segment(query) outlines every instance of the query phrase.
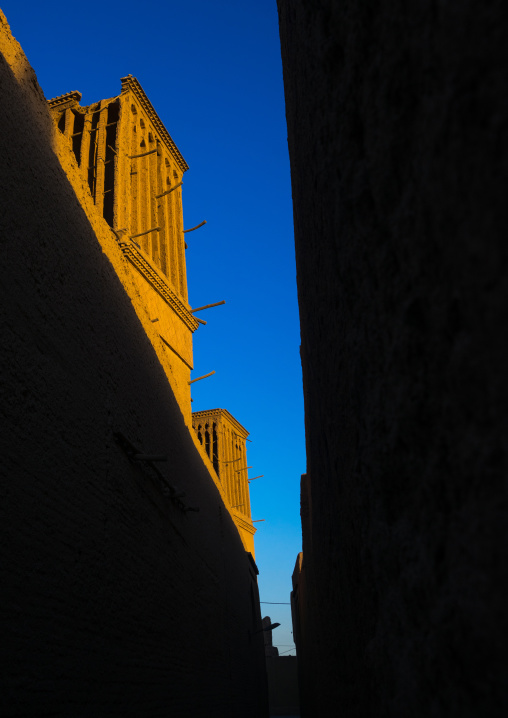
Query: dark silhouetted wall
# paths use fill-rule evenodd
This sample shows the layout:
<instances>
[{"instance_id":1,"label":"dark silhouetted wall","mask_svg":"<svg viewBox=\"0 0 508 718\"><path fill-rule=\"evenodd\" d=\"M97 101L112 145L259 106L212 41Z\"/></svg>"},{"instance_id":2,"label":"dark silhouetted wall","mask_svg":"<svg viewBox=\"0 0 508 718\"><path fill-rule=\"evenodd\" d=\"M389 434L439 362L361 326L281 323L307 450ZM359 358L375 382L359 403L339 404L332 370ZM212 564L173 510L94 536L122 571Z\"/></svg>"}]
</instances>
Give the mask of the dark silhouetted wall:
<instances>
[{"instance_id":1,"label":"dark silhouetted wall","mask_svg":"<svg viewBox=\"0 0 508 718\"><path fill-rule=\"evenodd\" d=\"M1 420L0 451L1 463L0 544L2 548L0 672L0 716L150 716L209 717L266 716L267 707L263 644L258 599L255 568L197 450L152 345L56 155L55 129L34 73L0 15L0 72L3 110L0 116L1 192L0 229ZM114 438L114 432L123 432L141 451L168 455L169 460L162 468L170 482L185 492L184 505L199 508L199 512L185 512L163 493L155 475L144 462L131 462Z\"/></svg>"},{"instance_id":2,"label":"dark silhouetted wall","mask_svg":"<svg viewBox=\"0 0 508 718\"><path fill-rule=\"evenodd\" d=\"M278 0L293 195L308 457L303 544L306 643L300 647L305 717L321 715L396 717L420 716L467 717L507 714L507 510L506 451L508 395L507 173L506 30L504 2L354 2L350 0Z\"/></svg>"},{"instance_id":3,"label":"dark silhouetted wall","mask_svg":"<svg viewBox=\"0 0 508 718\"><path fill-rule=\"evenodd\" d=\"M297 660L296 656L266 656L266 662L268 682L270 715L274 716L278 715L295 716L299 714L299 699L297 675Z\"/></svg>"}]
</instances>

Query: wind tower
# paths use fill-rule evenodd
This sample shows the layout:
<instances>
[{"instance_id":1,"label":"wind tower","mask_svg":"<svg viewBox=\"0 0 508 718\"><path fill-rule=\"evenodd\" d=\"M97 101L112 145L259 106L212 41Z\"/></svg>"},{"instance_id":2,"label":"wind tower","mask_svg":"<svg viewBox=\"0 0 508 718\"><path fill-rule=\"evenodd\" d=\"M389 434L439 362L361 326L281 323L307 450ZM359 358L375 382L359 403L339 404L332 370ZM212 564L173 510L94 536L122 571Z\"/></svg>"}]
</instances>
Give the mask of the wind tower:
<instances>
[{"instance_id":1,"label":"wind tower","mask_svg":"<svg viewBox=\"0 0 508 718\"><path fill-rule=\"evenodd\" d=\"M99 213L115 233L120 248L135 270L134 277L140 296L165 348L164 367L186 420L191 422L190 387L190 372L193 367L192 335L199 325L191 312L188 302L181 187L183 175L188 166L136 78L129 76L122 78L121 95L83 107L79 105L81 93L71 92L53 99L48 103L58 128L67 139L72 153Z\"/></svg>"},{"instance_id":2,"label":"wind tower","mask_svg":"<svg viewBox=\"0 0 508 718\"><path fill-rule=\"evenodd\" d=\"M199 325L188 303L182 204L182 178L188 166L136 78L130 75L121 79L121 92L118 96L80 107L81 92L70 92L48 101L56 125L68 147L73 180L77 195L90 194L98 214L113 232L119 247L133 271L129 273L130 282L124 284L146 328L170 383L188 426L192 425L196 442L213 480L218 487L242 539L245 549L254 557L254 528L251 516L246 449L247 430L225 409L191 413L190 373L193 368L192 335Z\"/></svg>"},{"instance_id":3,"label":"wind tower","mask_svg":"<svg viewBox=\"0 0 508 718\"><path fill-rule=\"evenodd\" d=\"M193 412L192 417L192 424L199 440L210 460L228 501L230 513L237 527L243 542L245 549L255 556L254 547L254 535L256 531L253 525L251 515L247 460L246 443L249 433L226 409L214 409L205 411Z\"/></svg>"}]
</instances>

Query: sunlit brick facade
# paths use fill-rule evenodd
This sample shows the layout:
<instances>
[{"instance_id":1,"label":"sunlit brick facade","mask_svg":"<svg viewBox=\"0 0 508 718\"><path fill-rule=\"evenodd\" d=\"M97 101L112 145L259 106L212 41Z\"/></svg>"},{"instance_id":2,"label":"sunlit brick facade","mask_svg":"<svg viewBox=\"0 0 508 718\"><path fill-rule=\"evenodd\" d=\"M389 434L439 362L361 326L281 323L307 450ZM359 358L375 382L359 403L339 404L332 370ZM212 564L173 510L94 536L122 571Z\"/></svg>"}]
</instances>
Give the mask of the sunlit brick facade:
<instances>
[{"instance_id":1,"label":"sunlit brick facade","mask_svg":"<svg viewBox=\"0 0 508 718\"><path fill-rule=\"evenodd\" d=\"M194 429L200 443L204 448L213 465L215 471L231 507L231 513L236 524L245 547L254 557L254 534L256 530L253 526L251 515L248 475L246 443L249 432L224 408L204 411L194 412L192 416Z\"/></svg>"},{"instance_id":2,"label":"sunlit brick facade","mask_svg":"<svg viewBox=\"0 0 508 718\"><path fill-rule=\"evenodd\" d=\"M113 232L124 259L131 269L129 276L137 291L132 294L132 283L124 286L137 306L138 314L158 355L182 412L203 460L231 515L246 548L254 557L254 527L251 519L246 448L247 431L228 411L221 409L191 413L190 373L193 368L192 335L199 325L188 302L182 199L182 177L188 166L136 78L129 75L121 80L121 92L118 96L100 101L84 107L80 105L81 93L73 91L50 100L48 104L59 132L59 139L68 144L69 177L77 169L81 184L74 183L78 196L84 201L83 194L90 195L99 215Z\"/></svg>"},{"instance_id":3,"label":"sunlit brick facade","mask_svg":"<svg viewBox=\"0 0 508 718\"><path fill-rule=\"evenodd\" d=\"M165 367L185 418L190 421L190 372L193 368L192 335L199 325L191 312L188 302L182 204L182 177L188 166L137 80L130 75L122 79L121 92L119 96L97 102L85 107L80 107L81 92L71 92L50 100L49 105L59 129L67 139L71 151L98 211L115 233L122 252L136 269L135 278L143 302L165 348Z\"/></svg>"}]
</instances>

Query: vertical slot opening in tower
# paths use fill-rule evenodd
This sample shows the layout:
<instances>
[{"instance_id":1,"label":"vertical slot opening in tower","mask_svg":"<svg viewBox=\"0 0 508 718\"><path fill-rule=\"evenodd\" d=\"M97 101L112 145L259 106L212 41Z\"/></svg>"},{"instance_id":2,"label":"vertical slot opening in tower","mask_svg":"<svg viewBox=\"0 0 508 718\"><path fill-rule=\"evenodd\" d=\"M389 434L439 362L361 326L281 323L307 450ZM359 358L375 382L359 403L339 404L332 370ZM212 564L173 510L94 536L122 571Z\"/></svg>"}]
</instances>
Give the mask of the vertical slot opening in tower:
<instances>
[{"instance_id":1,"label":"vertical slot opening in tower","mask_svg":"<svg viewBox=\"0 0 508 718\"><path fill-rule=\"evenodd\" d=\"M73 110L74 118L74 126L72 138L72 148L77 162L80 167L81 164L81 150L84 127L85 114L78 112Z\"/></svg>"},{"instance_id":2,"label":"vertical slot opening in tower","mask_svg":"<svg viewBox=\"0 0 508 718\"><path fill-rule=\"evenodd\" d=\"M111 227L114 223L114 190L116 146L117 126L119 115L119 101L117 100L108 105L106 132L105 167L104 184L104 192L103 217Z\"/></svg>"},{"instance_id":3,"label":"vertical slot opening in tower","mask_svg":"<svg viewBox=\"0 0 508 718\"><path fill-rule=\"evenodd\" d=\"M100 117L100 113L97 109L92 115L90 135L90 143L88 163L88 182L91 194L95 202L95 197L97 173L97 155L98 133L98 125Z\"/></svg>"}]
</instances>

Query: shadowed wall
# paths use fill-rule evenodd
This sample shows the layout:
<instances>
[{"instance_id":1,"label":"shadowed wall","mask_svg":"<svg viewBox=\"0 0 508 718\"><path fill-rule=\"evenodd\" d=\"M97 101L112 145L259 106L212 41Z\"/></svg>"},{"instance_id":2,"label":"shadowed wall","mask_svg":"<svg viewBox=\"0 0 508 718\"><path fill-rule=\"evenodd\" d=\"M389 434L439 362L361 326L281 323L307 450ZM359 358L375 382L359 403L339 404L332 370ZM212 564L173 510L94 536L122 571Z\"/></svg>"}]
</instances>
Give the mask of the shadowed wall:
<instances>
[{"instance_id":1,"label":"shadowed wall","mask_svg":"<svg viewBox=\"0 0 508 718\"><path fill-rule=\"evenodd\" d=\"M3 553L0 592L2 618L0 715L119 716L265 716L267 703L262 635L252 636L260 622L255 566L246 554L237 531L189 433L149 336L149 318L144 326L121 282L129 282L129 270L106 223L76 196L57 156L56 131L35 76L0 14L0 74L4 112L0 119L1 184L0 315L3 348L0 358L2 432L0 440L1 469L0 538ZM122 432L140 451L168 455L169 461L161 467L169 482L185 492L182 506L200 508L189 513L167 495L146 462L132 462L113 435Z\"/></svg>"},{"instance_id":2,"label":"shadowed wall","mask_svg":"<svg viewBox=\"0 0 508 718\"><path fill-rule=\"evenodd\" d=\"M508 400L506 327L508 323L506 176L506 35L501 2L389 3L278 0L293 196L305 400L308 470L303 489L303 558L306 592L301 610L308 639L299 646L304 716L310 717L330 709L343 716L454 716L503 715L506 711L507 576L506 411Z\"/></svg>"}]
</instances>

